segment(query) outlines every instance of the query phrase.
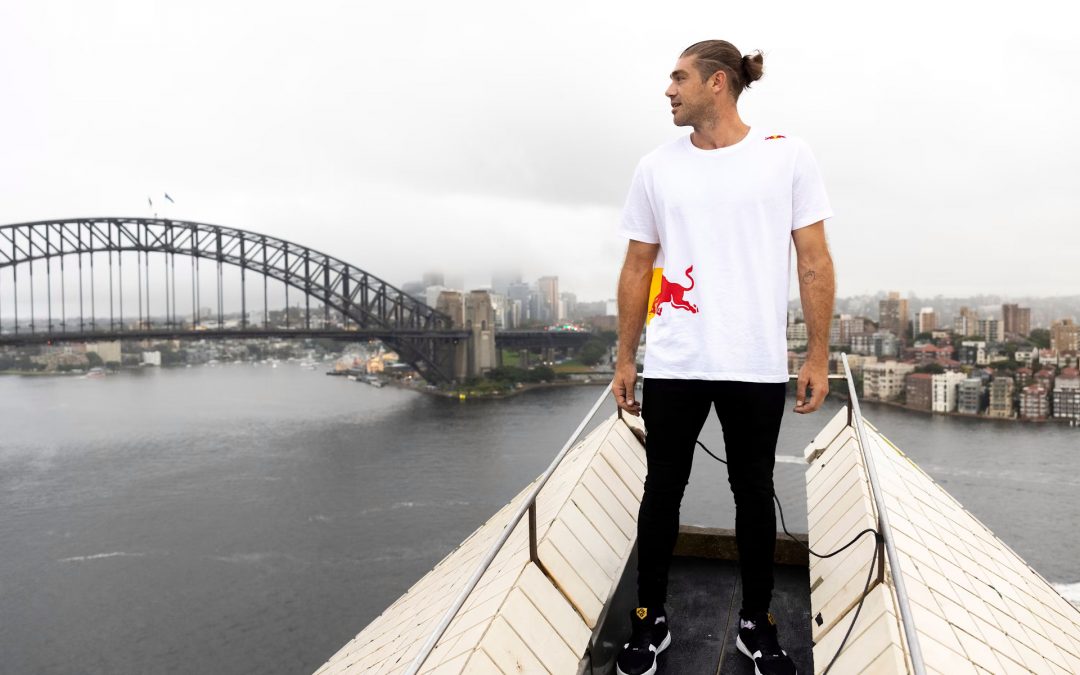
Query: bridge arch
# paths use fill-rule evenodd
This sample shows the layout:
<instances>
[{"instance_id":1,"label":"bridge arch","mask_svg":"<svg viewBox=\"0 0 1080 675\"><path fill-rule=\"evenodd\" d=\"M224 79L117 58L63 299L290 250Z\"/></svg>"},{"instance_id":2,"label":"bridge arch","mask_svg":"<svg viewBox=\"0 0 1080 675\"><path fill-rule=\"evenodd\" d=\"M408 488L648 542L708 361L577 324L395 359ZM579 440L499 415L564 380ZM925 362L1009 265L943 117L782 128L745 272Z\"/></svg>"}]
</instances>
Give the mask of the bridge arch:
<instances>
[{"instance_id":1,"label":"bridge arch","mask_svg":"<svg viewBox=\"0 0 1080 675\"><path fill-rule=\"evenodd\" d=\"M452 344L466 335L454 327L451 317L419 301L379 277L335 257L289 241L246 230L189 221L149 218L76 218L0 226L0 270L38 261L86 254L136 252L186 256L240 268L242 283L247 270L291 287L355 323L357 330L388 343L430 380L441 381L451 379ZM246 291L240 295L246 304ZM192 327L198 324L197 312Z\"/></svg>"}]
</instances>

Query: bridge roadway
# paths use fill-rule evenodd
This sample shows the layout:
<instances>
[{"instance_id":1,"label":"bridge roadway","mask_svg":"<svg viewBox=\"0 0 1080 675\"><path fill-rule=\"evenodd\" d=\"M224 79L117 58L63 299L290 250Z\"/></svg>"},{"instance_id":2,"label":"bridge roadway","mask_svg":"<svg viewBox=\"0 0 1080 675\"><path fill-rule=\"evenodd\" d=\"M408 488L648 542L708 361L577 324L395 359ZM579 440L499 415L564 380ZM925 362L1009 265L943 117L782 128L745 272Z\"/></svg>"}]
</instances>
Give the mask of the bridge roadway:
<instances>
[{"instance_id":1,"label":"bridge roadway","mask_svg":"<svg viewBox=\"0 0 1080 675\"><path fill-rule=\"evenodd\" d=\"M359 340L397 338L434 338L448 340L467 339L472 335L470 330L416 330L400 329L394 330L361 328L340 330L280 329L152 329L113 331L78 331L42 333L0 333L0 346L13 346L62 342L87 342L116 340L175 339L190 340L213 339L249 339L268 338L291 339L322 338L337 340ZM502 330L495 333L497 348L533 349L552 348L580 348L591 337L591 333L579 331Z\"/></svg>"}]
</instances>

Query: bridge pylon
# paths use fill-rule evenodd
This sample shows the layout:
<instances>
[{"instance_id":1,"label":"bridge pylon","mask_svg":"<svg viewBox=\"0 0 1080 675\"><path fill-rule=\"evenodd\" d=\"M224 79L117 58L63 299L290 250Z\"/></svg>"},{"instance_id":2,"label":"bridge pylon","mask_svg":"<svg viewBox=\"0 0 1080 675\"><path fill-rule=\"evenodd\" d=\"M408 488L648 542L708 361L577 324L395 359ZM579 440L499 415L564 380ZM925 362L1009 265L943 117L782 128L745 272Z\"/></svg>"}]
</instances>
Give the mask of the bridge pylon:
<instances>
[{"instance_id":1,"label":"bridge pylon","mask_svg":"<svg viewBox=\"0 0 1080 675\"><path fill-rule=\"evenodd\" d=\"M451 351L450 363L448 369L454 380L460 381L470 377L482 375L497 365L495 340L494 309L489 291L484 290L474 290L466 293L455 291L442 291L436 301L436 310L451 317L454 328L466 330L469 334L467 338L449 346Z\"/></svg>"}]
</instances>

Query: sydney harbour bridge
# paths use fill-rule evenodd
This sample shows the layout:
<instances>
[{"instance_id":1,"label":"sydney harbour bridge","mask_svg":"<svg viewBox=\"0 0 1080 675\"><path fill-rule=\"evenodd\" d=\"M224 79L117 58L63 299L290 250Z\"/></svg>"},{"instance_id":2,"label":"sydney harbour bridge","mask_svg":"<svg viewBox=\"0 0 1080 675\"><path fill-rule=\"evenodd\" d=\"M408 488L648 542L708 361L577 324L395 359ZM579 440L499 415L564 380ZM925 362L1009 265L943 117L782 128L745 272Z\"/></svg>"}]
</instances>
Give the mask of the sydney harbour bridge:
<instances>
[{"instance_id":1,"label":"sydney harbour bridge","mask_svg":"<svg viewBox=\"0 0 1080 675\"><path fill-rule=\"evenodd\" d=\"M368 272L335 257L283 239L234 228L178 220L118 217L54 220L0 226L0 346L126 339L179 339L300 338L319 337L353 341L377 339L387 344L431 383L448 382L479 373L477 353L487 341L487 348L544 349L581 347L589 337L585 332L548 330L497 330L485 320L474 322L465 309L439 311Z\"/></svg>"}]
</instances>

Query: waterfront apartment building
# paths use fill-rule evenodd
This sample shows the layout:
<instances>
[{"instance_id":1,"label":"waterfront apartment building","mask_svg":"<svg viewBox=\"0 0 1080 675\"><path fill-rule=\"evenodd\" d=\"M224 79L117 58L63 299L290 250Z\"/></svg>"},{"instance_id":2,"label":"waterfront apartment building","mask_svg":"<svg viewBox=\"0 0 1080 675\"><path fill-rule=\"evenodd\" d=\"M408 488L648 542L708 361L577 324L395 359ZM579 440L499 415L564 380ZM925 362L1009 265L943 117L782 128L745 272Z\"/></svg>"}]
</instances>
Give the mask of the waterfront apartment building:
<instances>
[{"instance_id":1,"label":"waterfront apartment building","mask_svg":"<svg viewBox=\"0 0 1080 675\"><path fill-rule=\"evenodd\" d=\"M986 339L987 342L994 343L999 343L1003 341L1002 322L997 319L979 319L977 322L977 335Z\"/></svg>"},{"instance_id":2,"label":"waterfront apartment building","mask_svg":"<svg viewBox=\"0 0 1080 675\"><path fill-rule=\"evenodd\" d=\"M909 373L905 379L905 404L909 407L920 410L930 411L932 406L933 392L932 374L928 373Z\"/></svg>"},{"instance_id":3,"label":"waterfront apartment building","mask_svg":"<svg viewBox=\"0 0 1080 675\"><path fill-rule=\"evenodd\" d=\"M1056 379L1052 397L1053 398L1052 413L1054 418L1069 419L1080 424L1080 371L1076 368L1064 368Z\"/></svg>"},{"instance_id":4,"label":"waterfront apartment building","mask_svg":"<svg viewBox=\"0 0 1080 675\"><path fill-rule=\"evenodd\" d=\"M1000 376L993 379L990 385L990 395L989 406L987 410L987 415L992 417L1011 418L1014 416L1013 409L1013 394L1015 386L1012 377Z\"/></svg>"},{"instance_id":5,"label":"waterfront apartment building","mask_svg":"<svg viewBox=\"0 0 1080 675\"><path fill-rule=\"evenodd\" d=\"M1019 417L1026 419L1046 419L1050 414L1050 405L1048 395L1048 391L1042 386L1038 384L1032 384L1023 388L1020 393L1019 404Z\"/></svg>"},{"instance_id":6,"label":"waterfront apartment building","mask_svg":"<svg viewBox=\"0 0 1080 675\"><path fill-rule=\"evenodd\" d=\"M1002 304L1003 328L1005 335L1013 335L1026 336L1030 335L1031 329L1030 323L1031 309L1013 304Z\"/></svg>"},{"instance_id":7,"label":"waterfront apartment building","mask_svg":"<svg viewBox=\"0 0 1080 675\"><path fill-rule=\"evenodd\" d=\"M962 413L975 415L981 413L986 406L986 388L981 377L977 376L967 378L958 385L958 392L957 411Z\"/></svg>"},{"instance_id":8,"label":"waterfront apartment building","mask_svg":"<svg viewBox=\"0 0 1080 675\"><path fill-rule=\"evenodd\" d=\"M1069 351L1077 351L1080 347L1080 327L1070 318L1053 322L1050 329L1051 349L1059 353Z\"/></svg>"},{"instance_id":9,"label":"waterfront apartment building","mask_svg":"<svg viewBox=\"0 0 1080 675\"><path fill-rule=\"evenodd\" d=\"M863 396L880 400L890 400L898 397L904 387L905 376L914 371L915 365L892 360L863 365Z\"/></svg>"},{"instance_id":10,"label":"waterfront apartment building","mask_svg":"<svg viewBox=\"0 0 1080 675\"><path fill-rule=\"evenodd\" d=\"M1041 368L1038 372L1034 374L1033 382L1038 384L1044 387L1048 393L1054 391L1055 373L1052 368Z\"/></svg>"},{"instance_id":11,"label":"waterfront apartment building","mask_svg":"<svg viewBox=\"0 0 1080 675\"><path fill-rule=\"evenodd\" d=\"M1015 373L1014 377L1017 390L1021 390L1033 382L1033 373L1031 369L1027 367L1019 367Z\"/></svg>"},{"instance_id":12,"label":"waterfront apartment building","mask_svg":"<svg viewBox=\"0 0 1080 675\"><path fill-rule=\"evenodd\" d=\"M958 390L961 383L967 380L967 375L957 371L945 371L947 372L932 375L932 392L931 409L935 412L952 412L958 410Z\"/></svg>"},{"instance_id":13,"label":"waterfront apartment building","mask_svg":"<svg viewBox=\"0 0 1080 675\"><path fill-rule=\"evenodd\" d=\"M889 292L888 297L879 302L879 316L878 327L880 331L887 331L898 337L903 343L909 321L908 300L900 297L898 292Z\"/></svg>"}]
</instances>

